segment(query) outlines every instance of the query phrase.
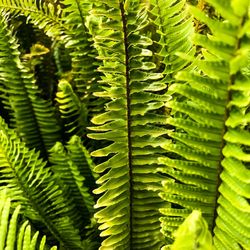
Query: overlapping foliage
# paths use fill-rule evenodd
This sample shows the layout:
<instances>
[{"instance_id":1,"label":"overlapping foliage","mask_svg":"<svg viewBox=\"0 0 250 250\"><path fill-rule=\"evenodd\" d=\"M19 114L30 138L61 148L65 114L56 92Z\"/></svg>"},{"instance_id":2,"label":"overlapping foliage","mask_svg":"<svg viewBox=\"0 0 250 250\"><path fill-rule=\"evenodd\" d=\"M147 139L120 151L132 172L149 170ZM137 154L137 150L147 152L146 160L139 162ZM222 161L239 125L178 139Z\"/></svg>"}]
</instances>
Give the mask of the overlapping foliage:
<instances>
[{"instance_id":1,"label":"overlapping foliage","mask_svg":"<svg viewBox=\"0 0 250 250\"><path fill-rule=\"evenodd\" d=\"M21 206L17 206L11 214L11 202L10 198L6 198L7 194L6 190L2 190L0 194L0 219L1 217L0 224L0 228L1 232L0 239L0 245L1 249L6 249L10 250L17 249L28 249L35 250L38 246L40 250L47 249L46 242L46 236L43 236L41 240L38 239L39 235L39 232L33 233L30 226L29 221L26 221L21 224L19 223L18 218L20 212ZM49 249L51 250L55 250L58 248L55 246Z\"/></svg>"},{"instance_id":2,"label":"overlapping foliage","mask_svg":"<svg viewBox=\"0 0 250 250\"><path fill-rule=\"evenodd\" d=\"M192 6L185 0L67 0L0 0L0 108L2 117L0 121L0 188L1 192L0 215L0 249L15 249L13 243L17 240L18 249L24 249L29 243L31 249L40 244L40 249L44 248L45 238L37 241L38 233L30 233L37 231L47 236L47 246L57 245L61 249L175 249L248 249L250 244L249 216L250 176L249 171L250 121L249 108L250 102L249 65L250 39L249 0L222 0L192 1ZM23 15L32 26L34 47L43 49L41 53L28 52L21 46L28 42L18 33L20 45L14 32L22 30ZM54 85L48 95L38 72L41 68L48 72L48 65L44 65L43 54L50 52L50 62ZM17 219L18 213L20 218L29 221L22 224Z\"/></svg>"},{"instance_id":3,"label":"overlapping foliage","mask_svg":"<svg viewBox=\"0 0 250 250\"><path fill-rule=\"evenodd\" d=\"M249 128L245 119L248 115L249 99L249 89L245 86L249 80L243 69L248 65L249 45L249 37L246 29L248 14L248 8L239 9L233 1L231 6L225 3L219 3L215 1L208 1L217 8L221 15L225 18L223 22L209 18L196 8L190 7L189 11L198 19L203 22L212 30L209 36L196 34L193 39L195 45L203 47L202 58L195 61L196 69L191 72L186 71L178 73L176 83L170 86L169 93L183 96L183 100L167 102L168 107L179 116L172 116L167 119L168 124L176 127L176 131L170 131L169 135L175 143L166 145L165 149L176 154L181 158L165 157L159 159L160 163L165 163L167 167L161 168L163 172L175 178L164 182L165 192L160 195L169 202L180 205L178 209L167 209L162 211L167 217L162 219L163 229L171 232L181 223L186 214L197 208L201 210L215 234L214 242L217 249L227 249L231 243L234 249L247 248L249 244L249 230L243 218L249 217L248 191L249 179L240 177L242 172L248 173L248 164ZM242 5L248 6L248 1L243 1ZM187 56L188 60L195 60Z\"/></svg>"}]
</instances>

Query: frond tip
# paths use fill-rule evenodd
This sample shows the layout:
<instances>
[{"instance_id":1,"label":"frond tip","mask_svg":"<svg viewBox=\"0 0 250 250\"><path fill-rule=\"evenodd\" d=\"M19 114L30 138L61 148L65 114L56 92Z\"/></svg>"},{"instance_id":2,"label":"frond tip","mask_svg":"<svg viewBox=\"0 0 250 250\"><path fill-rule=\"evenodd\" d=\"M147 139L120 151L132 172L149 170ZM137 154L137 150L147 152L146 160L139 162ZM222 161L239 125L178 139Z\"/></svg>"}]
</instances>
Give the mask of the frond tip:
<instances>
[{"instance_id":1,"label":"frond tip","mask_svg":"<svg viewBox=\"0 0 250 250\"><path fill-rule=\"evenodd\" d=\"M59 109L60 115L64 124L65 132L70 138L70 136L75 134L81 136L85 135L85 130L87 122L87 110L85 105L76 94L72 88L72 87L69 82L68 82L64 79L59 82L58 87L58 91L56 94L56 100L59 106Z\"/></svg>"},{"instance_id":2,"label":"frond tip","mask_svg":"<svg viewBox=\"0 0 250 250\"><path fill-rule=\"evenodd\" d=\"M214 249L212 243L212 236L208 229L208 227L207 223L202 216L201 212L197 210L194 210L185 220L174 233L173 237L174 235L175 240L171 247L171 250L192 250L198 248L196 249L208 250L212 250ZM164 250L165 248L161 249Z\"/></svg>"},{"instance_id":3,"label":"frond tip","mask_svg":"<svg viewBox=\"0 0 250 250\"><path fill-rule=\"evenodd\" d=\"M77 209L75 212L75 225L81 224L78 226L82 228L91 222L89 222L90 215L93 211L94 201L92 196L89 191L89 190L85 185L85 177L82 173L84 169L80 171L80 167L84 164L78 165L76 164L73 157L71 157L71 153L66 151L62 143L58 142L54 145L50 151L50 155L49 159L52 166L51 168L59 182L61 182L63 186L67 189L70 198L71 198Z\"/></svg>"}]
</instances>

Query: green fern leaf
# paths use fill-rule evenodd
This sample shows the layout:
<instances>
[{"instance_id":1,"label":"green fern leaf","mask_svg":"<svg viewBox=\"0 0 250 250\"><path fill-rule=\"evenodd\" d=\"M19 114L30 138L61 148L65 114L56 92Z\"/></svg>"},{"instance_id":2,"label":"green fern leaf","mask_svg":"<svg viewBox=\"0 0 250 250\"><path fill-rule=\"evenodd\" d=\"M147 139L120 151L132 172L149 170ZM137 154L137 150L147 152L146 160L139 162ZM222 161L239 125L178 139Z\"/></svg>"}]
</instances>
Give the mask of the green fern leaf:
<instances>
[{"instance_id":1,"label":"green fern leaf","mask_svg":"<svg viewBox=\"0 0 250 250\"><path fill-rule=\"evenodd\" d=\"M78 211L81 211L81 213L79 212L75 222L79 228L85 226L90 222L86 219L90 217L90 213L93 213L93 209L94 203L93 198L90 194L88 189L84 186L85 178L80 172L79 167L73 162L65 151L64 147L61 143L57 142L54 147L50 151L50 161L52 164L52 169L59 181L62 181L62 185L67 188L73 201L76 205Z\"/></svg>"},{"instance_id":2,"label":"green fern leaf","mask_svg":"<svg viewBox=\"0 0 250 250\"><path fill-rule=\"evenodd\" d=\"M99 177L99 175L94 172L95 164L94 164L88 151L82 144L81 138L75 135L69 140L69 141L67 145L66 146L68 153L68 155L74 164L78 167L81 174L81 175L85 177L85 183L84 181L85 186L89 188L92 192L96 187L96 181Z\"/></svg>"},{"instance_id":3,"label":"green fern leaf","mask_svg":"<svg viewBox=\"0 0 250 250\"><path fill-rule=\"evenodd\" d=\"M36 234L31 233L31 228L28 221L27 221L20 225L18 221L18 217L20 212L21 206L17 206L14 210L12 214L10 213L11 207L11 200L7 197L6 192L7 194L6 190L0 192L0 205L1 203L0 212L0 249L11 250L18 249L27 249L34 250L38 248L42 250L46 247L46 237L44 236L38 241L39 232L34 233ZM52 250L57 250L56 246L49 249Z\"/></svg>"},{"instance_id":4,"label":"green fern leaf","mask_svg":"<svg viewBox=\"0 0 250 250\"><path fill-rule=\"evenodd\" d=\"M98 89L96 82L99 78L99 74L97 71L97 66L95 58L97 55L96 51L93 46L93 42L88 30L87 25L88 10L90 10L92 5L89 1L69 0L64 0L59 3L52 3L41 0L36 1L32 0L25 1L1 0L0 3L0 9L6 12L9 12L13 15L17 15L21 14L27 17L27 19L34 25L45 32L50 37L54 40L62 42L69 52L71 57L72 67L71 73L73 77L73 81L76 87L77 93L81 100L84 99L86 106L90 105L92 110L94 110L94 106L99 106L94 103L92 93Z\"/></svg>"},{"instance_id":5,"label":"green fern leaf","mask_svg":"<svg viewBox=\"0 0 250 250\"><path fill-rule=\"evenodd\" d=\"M2 71L0 88L3 93L5 108L8 110L11 117L11 125L17 128L18 133L23 140L24 140L28 147L40 150L44 153L51 147L54 145L55 141L60 140L60 129L55 116L55 111L50 101L42 99L40 91L36 85L33 73L29 72L29 69L22 64L20 60L17 42L7 24L7 20L1 15L0 26L1 39L0 44L0 58L2 62L0 67L1 73Z\"/></svg>"},{"instance_id":6,"label":"green fern leaf","mask_svg":"<svg viewBox=\"0 0 250 250\"><path fill-rule=\"evenodd\" d=\"M27 17L27 19L31 21L34 25L38 26L40 29L44 30L47 35L54 38L57 38L64 33L66 28L62 22L62 17L63 13L62 9L59 4L56 6L50 3L47 4L46 1L41 0L35 1L37 0L29 0L25 1L19 0L0 0L0 9L6 13L9 12L13 15L16 16L21 14Z\"/></svg>"},{"instance_id":7,"label":"green fern leaf","mask_svg":"<svg viewBox=\"0 0 250 250\"><path fill-rule=\"evenodd\" d=\"M96 16L102 16L102 22L100 28L94 38L95 46L99 53L99 58L103 59L103 64L98 70L103 73L101 84L103 91L94 93L97 96L111 99L106 105L106 112L94 117L91 121L98 126L89 128L97 132L88 135L92 139L111 141L110 145L92 152L92 156L109 158L96 166L95 171L101 175L97 182L100 186L93 193L102 195L96 203L97 212L94 216L100 224L101 236L105 238L100 249L158 249L164 243L160 230L158 209L165 206L158 196L161 187L160 183L163 177L156 173L157 156L162 152L161 146L168 141L162 136L167 132L158 126L165 117L156 113L164 107L165 103L170 97L166 95L158 95L158 91L162 90L162 84L157 84L162 74L152 73L156 66L151 61L152 52L147 47L152 44L152 40L141 34L148 23L146 5L140 5L138 1L123 1L113 0L111 1L97 1L98 7L92 9L91 13Z\"/></svg>"},{"instance_id":8,"label":"green fern leaf","mask_svg":"<svg viewBox=\"0 0 250 250\"><path fill-rule=\"evenodd\" d=\"M156 33L160 34L159 35L159 40L154 41L159 47L158 55L160 59L163 68L162 73L164 77L162 81L165 83L170 83L174 81L174 76L177 72L181 70L187 66L188 62L177 56L175 52L183 52L188 55L193 56L195 52L191 38L194 34L194 30L192 22L192 17L190 16L186 7L186 0L177 1L173 0L154 0L150 1L152 10L149 11L153 16L152 21L157 27Z\"/></svg>"},{"instance_id":9,"label":"green fern leaf","mask_svg":"<svg viewBox=\"0 0 250 250\"><path fill-rule=\"evenodd\" d=\"M202 53L203 57L195 61L196 69L191 72L184 71L177 74L176 78L178 82L170 86L169 93L178 96L178 101L167 103L168 107L172 109L172 115L166 121L174 127L173 131L168 131L168 135L173 139L173 144L166 144L165 149L172 153L171 157L159 157L159 163L167 165L158 169L171 176L173 180L164 182L165 193L161 193L162 198L173 203L172 208L160 210L167 216L162 218L162 228L168 238L172 234L192 210L199 209L209 224L210 229L214 231L214 243L216 249L248 249L250 237L248 222L243 220L249 217L249 205L247 201L249 197L249 171L248 167L249 157L249 128L246 122L248 118L249 96L250 87L245 83L249 81L243 70L246 65L246 57L249 53L249 35L242 33L242 29L249 18L248 13L249 1L245 2L240 10L236 9L234 1L220 1L208 0L227 21L222 21L208 18L204 13L194 7L189 7L190 12L199 20L207 25L212 31L212 35L195 35L193 40L196 45L203 47ZM189 55L184 58L193 60Z\"/></svg>"},{"instance_id":10,"label":"green fern leaf","mask_svg":"<svg viewBox=\"0 0 250 250\"><path fill-rule=\"evenodd\" d=\"M25 215L33 220L42 222L58 241L68 249L82 249L80 238L78 231L73 225L73 219L76 213L71 203L71 201L63 189L61 189L49 169L45 168L46 162L40 159L39 158L39 154L34 151L28 150L13 131L9 129L1 118L0 129L0 155L1 167L0 171L1 175L1 189L7 188L9 197L17 204L21 204Z\"/></svg>"},{"instance_id":11,"label":"green fern leaf","mask_svg":"<svg viewBox=\"0 0 250 250\"><path fill-rule=\"evenodd\" d=\"M64 38L66 42L65 45L70 51L70 54L72 58L72 73L74 82L79 96L86 101L91 97L91 94L96 87L96 81L98 77L97 66L95 58L98 55L93 47L93 43L92 38L89 33L87 26L87 17L89 16L88 12L92 7L92 3L87 0L65 0L61 2L67 7L63 10L65 17L63 20L65 24L71 32L66 32L66 36Z\"/></svg>"},{"instance_id":12,"label":"green fern leaf","mask_svg":"<svg viewBox=\"0 0 250 250\"><path fill-rule=\"evenodd\" d=\"M194 210L185 220L174 234L175 239L174 244L169 248L172 250L191 250L195 249L206 250L213 250L211 233L209 232L208 227L206 221L202 218L201 213L200 211ZM166 247L162 249L167 249Z\"/></svg>"},{"instance_id":13,"label":"green fern leaf","mask_svg":"<svg viewBox=\"0 0 250 250\"><path fill-rule=\"evenodd\" d=\"M84 136L87 120L87 110L85 106L81 101L79 97L75 94L70 84L65 80L61 80L59 83L58 87L58 91L56 95L56 101L58 101L60 114L64 124L65 132L69 137L70 137L75 134L75 135Z\"/></svg>"}]
</instances>

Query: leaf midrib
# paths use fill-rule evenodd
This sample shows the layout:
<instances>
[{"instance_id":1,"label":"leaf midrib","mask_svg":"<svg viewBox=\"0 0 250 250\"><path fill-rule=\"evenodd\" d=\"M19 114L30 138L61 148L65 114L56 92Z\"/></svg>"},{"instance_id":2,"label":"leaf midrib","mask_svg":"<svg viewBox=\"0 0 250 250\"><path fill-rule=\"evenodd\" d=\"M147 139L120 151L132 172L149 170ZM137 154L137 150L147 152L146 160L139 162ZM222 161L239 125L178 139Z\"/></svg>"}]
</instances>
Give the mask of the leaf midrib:
<instances>
[{"instance_id":1,"label":"leaf midrib","mask_svg":"<svg viewBox=\"0 0 250 250\"><path fill-rule=\"evenodd\" d=\"M132 212L133 196L133 187L132 189L133 183L132 162L132 151L131 130L131 108L130 89L129 60L129 56L128 49L129 45L127 37L128 36L127 29L127 21L123 2L120 2L120 7L121 13L122 23L124 38L125 61L125 65L126 69L125 73L126 83L126 91L127 113L127 127L128 149L128 156L129 178L129 229L129 242L130 248L128 249L133 249L132 242L132 235L133 229L132 218L133 210Z\"/></svg>"}]
</instances>

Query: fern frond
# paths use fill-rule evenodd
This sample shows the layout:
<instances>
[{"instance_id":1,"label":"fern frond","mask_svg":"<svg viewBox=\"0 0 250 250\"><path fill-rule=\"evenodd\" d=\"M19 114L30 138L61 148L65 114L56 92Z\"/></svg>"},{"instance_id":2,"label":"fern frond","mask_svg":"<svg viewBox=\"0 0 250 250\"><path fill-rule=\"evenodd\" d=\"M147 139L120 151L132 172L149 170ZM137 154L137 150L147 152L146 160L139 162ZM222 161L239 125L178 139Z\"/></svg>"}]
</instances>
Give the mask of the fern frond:
<instances>
[{"instance_id":1,"label":"fern frond","mask_svg":"<svg viewBox=\"0 0 250 250\"><path fill-rule=\"evenodd\" d=\"M157 156L162 152L161 146L168 141L162 136L167 132L158 126L165 117L156 113L164 106L169 97L165 95L158 95L158 91L162 90L162 85L157 83L163 74L152 73L156 66L151 61L152 52L147 48L153 41L140 33L148 25L147 8L138 1L122 1L114 0L110 1L97 1L98 7L93 8L91 12L94 16L102 16L102 22L100 28L94 37L95 46L99 53L98 58L103 59L103 65L99 67L99 71L103 74L101 83L103 90L94 95L111 99L105 106L105 112L94 117L92 121L97 126L89 128L97 132L88 135L91 139L111 141L111 144L91 153L97 157L108 157L108 159L95 167L96 172L102 174L97 183L101 186L95 190L95 194L102 194L101 198L97 201L96 208L101 209L94 215L100 224L101 236L105 238L100 249L159 249L163 240L160 230L158 209L165 206L158 196L158 192L162 189L160 183L163 177L156 173Z\"/></svg>"},{"instance_id":2,"label":"fern frond","mask_svg":"<svg viewBox=\"0 0 250 250\"><path fill-rule=\"evenodd\" d=\"M164 182L165 193L160 194L162 198L172 203L172 208L160 210L167 216L161 219L164 233L169 237L174 230L180 225L189 212L195 209L199 209L209 224L210 229L214 230L214 242L217 249L233 249L248 248L250 236L248 223L244 219L249 216L249 179L247 180L249 173L248 165L249 159L249 129L247 125L249 101L249 78L241 72L246 65L250 49L249 44L249 34L244 30L249 20L248 11L250 1L242 1L240 11L235 5L236 1L220 1L208 0L214 6L226 20L222 21L209 18L197 8L189 6L189 10L199 21L204 22L213 32L209 35L195 35L193 40L196 45L203 47L203 58L195 61L196 69L192 72L181 72L177 74L177 83L170 86L169 93L176 94L182 97L175 102L169 102L168 107L172 109L172 117L167 119L168 124L174 127L173 131L168 132L174 143L165 145L166 150L173 153L174 158L168 157L159 158L159 162L167 166L159 169L172 177L172 181ZM183 57L187 59L192 59L188 56Z\"/></svg>"},{"instance_id":3,"label":"fern frond","mask_svg":"<svg viewBox=\"0 0 250 250\"><path fill-rule=\"evenodd\" d=\"M226 127L226 131L224 135L225 144L222 152L224 157L221 163L223 168L220 178L222 183L219 188L220 195L218 199L217 217L215 222L216 224L214 231L215 235L214 240L217 249L227 248L229 246L234 246L234 249L248 249L250 242L250 230L249 223L250 209L249 201L250 195L250 172L249 168L250 150L249 152L250 140L249 124L245 120L249 115L249 110L250 100L249 96L250 92L250 86L246 87L245 83L249 83L249 77L243 74L243 68L247 64L247 60L250 50L250 46L245 44L250 38L249 33L240 32L239 37L238 53L230 61L230 73L235 76L233 84L229 87L231 96L228 103L228 107L230 111L225 122ZM244 30L244 26L249 22L249 17L248 10L250 5L249 1L242 1L240 7L235 5L237 1L232 1L231 4L234 14L241 17L240 27ZM235 115L239 117L236 125L235 122ZM231 240L229 242L225 238ZM216 3L210 2L214 5Z\"/></svg>"},{"instance_id":4,"label":"fern frond","mask_svg":"<svg viewBox=\"0 0 250 250\"><path fill-rule=\"evenodd\" d=\"M77 92L81 99L88 99L96 86L97 77L99 78L97 70L97 64L95 58L98 55L93 46L93 41L91 35L90 35L86 25L86 21L93 3L87 0L63 0L62 2L66 7L64 10L64 22L70 32L67 32L64 38L66 42L65 45L69 49L72 60L72 70L73 80L76 86Z\"/></svg>"},{"instance_id":5,"label":"fern frond","mask_svg":"<svg viewBox=\"0 0 250 250\"><path fill-rule=\"evenodd\" d=\"M73 77L73 81L76 85L77 93L81 98L88 102L92 98L92 93L97 90L96 80L100 77L97 71L96 72L97 67L95 58L97 54L93 46L93 42L86 26L86 19L88 11L91 7L90 1L68 0L61 1L59 4L46 3L48 2L41 0L36 1L32 0L24 1L20 0L16 1L10 0L0 0L0 9L6 12L9 12L13 15L17 15L21 14L27 17L29 21L55 40L61 40L70 53L72 65L71 73Z\"/></svg>"},{"instance_id":6,"label":"fern frond","mask_svg":"<svg viewBox=\"0 0 250 250\"><path fill-rule=\"evenodd\" d=\"M69 156L66 152L63 145L60 143L58 141L50 151L50 157L49 159L52 164L52 169L56 176L62 183L68 190L73 201L76 205L78 211L80 211L76 217L75 224L81 224L77 227L82 227L87 225L89 223L88 219L93 212L93 208L94 204L93 198L90 194L88 188L84 187L85 177L81 173L78 166L71 160Z\"/></svg>"},{"instance_id":7,"label":"fern frond","mask_svg":"<svg viewBox=\"0 0 250 250\"><path fill-rule=\"evenodd\" d=\"M156 31L159 35L159 39L154 42L159 45L158 55L163 68L161 73L165 76L162 81L166 83L170 83L174 81L174 76L177 72L181 70L187 66L188 62L177 56L175 52L182 52L188 55L193 56L195 52L195 49L191 40L194 33L192 18L188 11L186 7L186 0L177 1L173 0L154 0L150 1L152 6L150 12L153 16L152 21L156 26Z\"/></svg>"},{"instance_id":8,"label":"fern frond","mask_svg":"<svg viewBox=\"0 0 250 250\"><path fill-rule=\"evenodd\" d=\"M20 136L29 148L35 148L43 152L48 150L52 146L54 145L55 141L60 140L60 129L55 116L55 111L50 101L42 99L40 91L35 84L35 79L33 73L29 72L29 69L22 64L19 57L20 55L18 48L17 42L11 30L7 25L7 21L2 15L0 18L0 31L1 35L0 40L0 57L1 63L0 68L1 76L0 87L4 97L5 108L8 110L11 117L11 126L16 127Z\"/></svg>"},{"instance_id":9,"label":"fern frond","mask_svg":"<svg viewBox=\"0 0 250 250\"><path fill-rule=\"evenodd\" d=\"M71 203L71 201L63 189L61 189L49 169L45 167L47 163L39 158L39 154L33 150L29 150L20 140L14 132L15 131L9 129L1 118L0 127L0 155L1 167L0 169L1 189L6 188L8 189L8 195L17 205L21 204L25 215L33 220L42 222L56 239L67 249L82 249L81 244L81 240L77 230L73 224L73 218L75 214L75 210Z\"/></svg>"},{"instance_id":10,"label":"fern frond","mask_svg":"<svg viewBox=\"0 0 250 250\"><path fill-rule=\"evenodd\" d=\"M65 80L61 80L58 85L58 91L56 94L56 100L59 105L59 111L63 122L64 124L65 132L70 138L73 134L74 135L84 136L87 122L87 111L86 107L83 102L81 102L80 98L75 94L70 84Z\"/></svg>"},{"instance_id":11,"label":"fern frond","mask_svg":"<svg viewBox=\"0 0 250 250\"><path fill-rule=\"evenodd\" d=\"M57 38L65 32L66 28L62 22L63 11L59 4L56 9L53 4L49 3L47 5L46 1L41 0L35 1L37 0L29 0L25 1L21 0L0 0L0 7L1 11L8 12L15 16L19 15L23 15L35 25L39 27L40 29L44 30L46 34L50 37Z\"/></svg>"},{"instance_id":12,"label":"fern frond","mask_svg":"<svg viewBox=\"0 0 250 250\"><path fill-rule=\"evenodd\" d=\"M95 165L94 164L88 151L82 144L81 138L75 135L71 137L71 138L67 144L66 147L68 154L69 157L76 166L78 166L81 175L85 177L85 180L84 185L89 188L92 192L96 187L96 181L99 177L99 175L94 172Z\"/></svg>"},{"instance_id":13,"label":"fern frond","mask_svg":"<svg viewBox=\"0 0 250 250\"><path fill-rule=\"evenodd\" d=\"M32 232L28 220L21 224L18 221L21 206L17 206L11 215L11 200L7 197L6 192L7 194L6 190L0 192L0 245L0 249L12 250L17 249L27 249L34 250L39 247L40 250L47 249L46 242L46 236L43 236L41 240L38 239L39 233L38 231L35 233ZM55 250L58 248L55 246L50 248L50 250Z\"/></svg>"},{"instance_id":14,"label":"fern frond","mask_svg":"<svg viewBox=\"0 0 250 250\"><path fill-rule=\"evenodd\" d=\"M6 110L8 110L11 118L11 124L15 124L22 130L27 131L26 127L30 127L29 130L29 134L26 135L25 132L21 132L21 136L26 137L26 141L30 141L34 146L39 148L40 140L36 138L36 134L38 130L38 125L37 125L33 114L29 112L32 108L31 107L31 103L28 97L27 90L24 88L25 84L25 79L22 75L21 70L24 71L24 70L19 59L15 54L19 52L16 49L18 46L16 41L13 41L13 37L11 32L8 29L5 19L1 16L0 28L1 36L0 46L1 54L1 89L3 100ZM24 123L19 118L24 119L25 118L30 122ZM30 76L29 74L26 82L30 80ZM18 112L19 116L16 116ZM17 67L22 67L20 69Z\"/></svg>"},{"instance_id":15,"label":"fern frond","mask_svg":"<svg viewBox=\"0 0 250 250\"><path fill-rule=\"evenodd\" d=\"M211 234L208 229L208 226L206 222L202 217L201 212L197 210L194 210L185 220L180 226L176 232L174 232L175 241L171 247L171 250L179 250L183 249L190 250L197 248L197 247L202 250L211 250L213 249L212 242L212 238ZM162 250L166 249L167 250L167 246L162 249Z\"/></svg>"},{"instance_id":16,"label":"fern frond","mask_svg":"<svg viewBox=\"0 0 250 250\"><path fill-rule=\"evenodd\" d=\"M57 74L59 78L59 79L64 78L66 78L65 75L71 77L70 73L71 67L71 59L69 53L70 52L66 49L63 41L57 41L53 43L52 47L53 51L53 55L55 62L57 70Z\"/></svg>"}]
</instances>

